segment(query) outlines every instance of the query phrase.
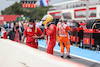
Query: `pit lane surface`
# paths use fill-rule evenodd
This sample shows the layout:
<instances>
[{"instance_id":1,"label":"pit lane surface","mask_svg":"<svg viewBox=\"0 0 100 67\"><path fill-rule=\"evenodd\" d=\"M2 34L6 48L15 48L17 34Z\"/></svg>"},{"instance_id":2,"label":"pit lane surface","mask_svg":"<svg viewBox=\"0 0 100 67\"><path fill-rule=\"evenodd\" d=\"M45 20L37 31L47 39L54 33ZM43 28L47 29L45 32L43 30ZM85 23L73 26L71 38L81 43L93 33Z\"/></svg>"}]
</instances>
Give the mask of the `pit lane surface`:
<instances>
[{"instance_id":1,"label":"pit lane surface","mask_svg":"<svg viewBox=\"0 0 100 67\"><path fill-rule=\"evenodd\" d=\"M83 64L90 67L100 67L100 64L95 62L90 61L80 58L76 57L71 55L71 57L73 58L69 59L65 57L63 58L65 59L73 61L78 63ZM46 52L46 48L41 46L39 46L38 49ZM60 52L56 51L54 51L54 55L60 57Z\"/></svg>"},{"instance_id":2,"label":"pit lane surface","mask_svg":"<svg viewBox=\"0 0 100 67\"><path fill-rule=\"evenodd\" d=\"M90 67L100 67L100 62L99 61L96 62L95 60L94 61L86 58L80 57L80 56L79 57L75 55L72 54L71 57L73 58L69 59L64 56L64 59L70 60L79 63L79 64L82 64ZM38 49L46 52L46 46L40 45L41 44L42 44L41 41L39 40L39 46ZM60 57L60 50L56 50L56 49L54 50L54 55ZM43 43L46 43L44 41L42 41ZM86 49L83 49L83 50L86 50ZM96 57L95 54L94 57ZM99 60L100 58L98 58ZM89 55L89 54L86 54ZM56 48L56 47L55 47ZM78 50L77 50L78 51Z\"/></svg>"}]
</instances>

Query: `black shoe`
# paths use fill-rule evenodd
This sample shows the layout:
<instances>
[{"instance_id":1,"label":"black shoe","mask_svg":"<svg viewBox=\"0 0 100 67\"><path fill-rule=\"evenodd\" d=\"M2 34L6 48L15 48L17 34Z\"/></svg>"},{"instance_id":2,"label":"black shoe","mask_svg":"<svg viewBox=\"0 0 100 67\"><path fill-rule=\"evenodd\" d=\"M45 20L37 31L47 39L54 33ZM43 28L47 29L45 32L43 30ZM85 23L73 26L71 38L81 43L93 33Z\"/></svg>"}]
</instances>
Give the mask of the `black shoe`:
<instances>
[{"instance_id":1,"label":"black shoe","mask_svg":"<svg viewBox=\"0 0 100 67\"><path fill-rule=\"evenodd\" d=\"M62 59L64 56L61 56Z\"/></svg>"},{"instance_id":2,"label":"black shoe","mask_svg":"<svg viewBox=\"0 0 100 67\"><path fill-rule=\"evenodd\" d=\"M69 55L66 57L70 59L72 57Z\"/></svg>"}]
</instances>

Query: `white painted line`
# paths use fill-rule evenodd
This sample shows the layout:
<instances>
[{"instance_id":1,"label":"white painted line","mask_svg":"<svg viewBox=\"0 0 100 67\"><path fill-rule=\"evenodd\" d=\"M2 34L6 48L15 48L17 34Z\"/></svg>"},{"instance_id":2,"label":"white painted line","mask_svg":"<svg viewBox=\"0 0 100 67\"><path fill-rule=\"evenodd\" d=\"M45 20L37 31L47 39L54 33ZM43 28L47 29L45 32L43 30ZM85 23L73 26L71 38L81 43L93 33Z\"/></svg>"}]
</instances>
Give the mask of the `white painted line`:
<instances>
[{"instance_id":1,"label":"white painted line","mask_svg":"<svg viewBox=\"0 0 100 67\"><path fill-rule=\"evenodd\" d=\"M97 63L99 63L100 65L100 62L98 61L97 61L90 59L83 57L77 55L71 54L69 55L71 55L82 59L90 61ZM47 47L39 45L40 47L47 48ZM54 49L54 51L59 52L61 51Z\"/></svg>"}]
</instances>

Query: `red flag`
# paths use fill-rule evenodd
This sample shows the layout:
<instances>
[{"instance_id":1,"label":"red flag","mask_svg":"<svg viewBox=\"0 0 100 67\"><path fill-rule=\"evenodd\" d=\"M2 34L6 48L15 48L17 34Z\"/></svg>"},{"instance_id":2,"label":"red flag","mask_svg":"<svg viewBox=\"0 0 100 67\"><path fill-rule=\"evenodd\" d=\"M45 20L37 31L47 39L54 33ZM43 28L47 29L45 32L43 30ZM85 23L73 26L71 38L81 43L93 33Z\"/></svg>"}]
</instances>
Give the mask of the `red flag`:
<instances>
[{"instance_id":1,"label":"red flag","mask_svg":"<svg viewBox=\"0 0 100 67\"><path fill-rule=\"evenodd\" d=\"M45 0L47 1L47 5L49 5L49 0Z\"/></svg>"}]
</instances>

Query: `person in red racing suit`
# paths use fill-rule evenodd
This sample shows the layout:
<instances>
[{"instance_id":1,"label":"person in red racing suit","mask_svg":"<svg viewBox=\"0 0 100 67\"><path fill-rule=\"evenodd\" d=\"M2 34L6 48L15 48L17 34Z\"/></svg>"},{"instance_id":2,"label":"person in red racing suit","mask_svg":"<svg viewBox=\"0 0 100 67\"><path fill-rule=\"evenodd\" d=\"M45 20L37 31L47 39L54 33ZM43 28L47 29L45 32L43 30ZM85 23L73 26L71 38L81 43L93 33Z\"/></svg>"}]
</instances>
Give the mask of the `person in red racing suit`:
<instances>
[{"instance_id":1,"label":"person in red racing suit","mask_svg":"<svg viewBox=\"0 0 100 67\"><path fill-rule=\"evenodd\" d=\"M56 43L56 25L51 23L51 24L47 29L47 24L45 24L45 30L47 37L47 53L53 54L53 48L55 47Z\"/></svg>"},{"instance_id":2,"label":"person in red racing suit","mask_svg":"<svg viewBox=\"0 0 100 67\"><path fill-rule=\"evenodd\" d=\"M42 33L41 29L35 26L35 23L33 19L30 19L29 22L29 26L27 27L26 28L24 31L21 43L23 43L25 38L26 37L27 37L26 41L26 45L27 45L34 48L38 49L38 39L44 38L44 34Z\"/></svg>"}]
</instances>

